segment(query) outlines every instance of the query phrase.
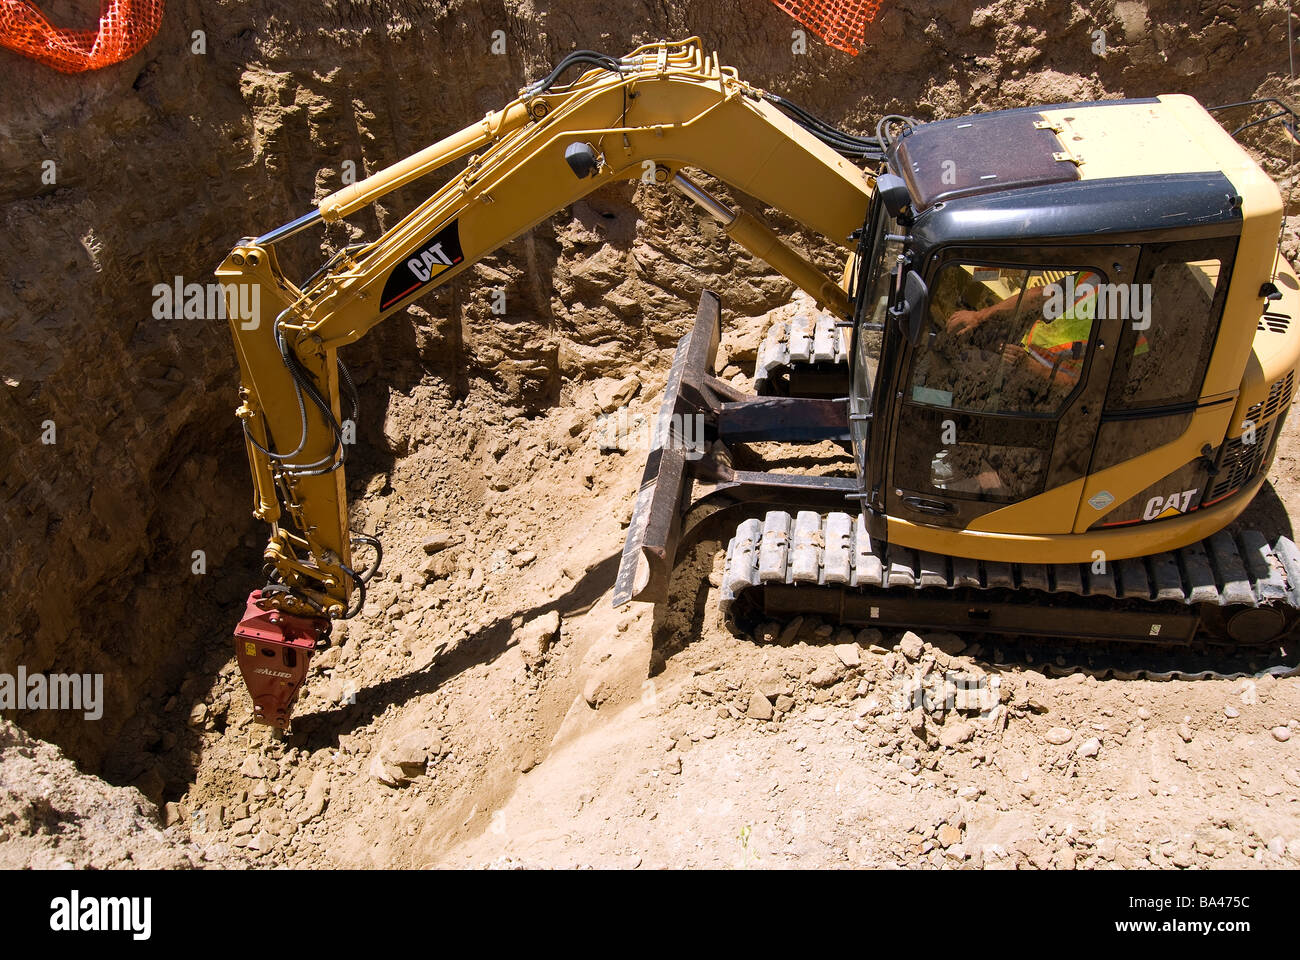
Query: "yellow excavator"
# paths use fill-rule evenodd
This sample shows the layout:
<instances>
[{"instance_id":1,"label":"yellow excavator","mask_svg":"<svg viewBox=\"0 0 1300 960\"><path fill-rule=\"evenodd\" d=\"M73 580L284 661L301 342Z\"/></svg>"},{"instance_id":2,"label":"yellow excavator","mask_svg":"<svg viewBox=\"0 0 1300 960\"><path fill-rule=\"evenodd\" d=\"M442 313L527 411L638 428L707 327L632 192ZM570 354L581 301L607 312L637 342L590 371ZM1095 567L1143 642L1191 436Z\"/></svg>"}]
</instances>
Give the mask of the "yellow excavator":
<instances>
[{"instance_id":1,"label":"yellow excavator","mask_svg":"<svg viewBox=\"0 0 1300 960\"><path fill-rule=\"evenodd\" d=\"M220 266L242 378L239 409L254 483L254 516L270 524L266 585L251 593L234 639L258 721L284 727L313 651L328 643L331 621L357 614L380 558L378 541L349 533L345 495L343 393L357 397L338 351L536 223L611 181L638 180L678 188L738 242L805 292L809 309L777 323L761 347L752 395L713 375L722 313L717 294L703 292L693 327L677 347L614 589L614 603L663 599L678 553L704 538L729 541L720 604L736 630L810 611L835 622L1133 642L1265 645L1290 635L1300 618L1300 553L1289 539L1227 530L1264 482L1291 400L1300 352L1300 284L1277 250L1283 208L1277 187L1207 110L1186 95L1024 108L927 123L886 116L870 137L848 133L741 79L695 39L646 45L621 58L575 51L498 112L319 202L310 213L263 236L241 240ZM277 258L277 242L317 224L340 221L402 186L468 156L463 168L379 238L344 246L303 283L288 279ZM830 277L753 215L722 202L686 175L698 168L847 249L843 276ZM754 444L817 444L840 443L853 467L830 476L764 470ZM250 320L234 308L254 287L262 311ZM1295 115L1280 109L1288 133L1295 138Z\"/></svg>"}]
</instances>

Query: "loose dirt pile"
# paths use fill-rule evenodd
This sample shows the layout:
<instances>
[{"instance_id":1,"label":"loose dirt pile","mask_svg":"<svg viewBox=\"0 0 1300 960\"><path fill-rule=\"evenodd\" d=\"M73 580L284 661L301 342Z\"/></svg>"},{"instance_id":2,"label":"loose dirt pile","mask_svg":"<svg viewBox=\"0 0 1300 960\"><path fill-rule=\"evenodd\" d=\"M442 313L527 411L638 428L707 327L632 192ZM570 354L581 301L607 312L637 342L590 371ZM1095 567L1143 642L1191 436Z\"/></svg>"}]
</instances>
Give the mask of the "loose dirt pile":
<instances>
[{"instance_id":1,"label":"loose dirt pile","mask_svg":"<svg viewBox=\"0 0 1300 960\"><path fill-rule=\"evenodd\" d=\"M348 471L353 527L382 537L388 556L364 611L314 663L291 738L279 742L253 724L228 637L241 598L256 582L261 532L247 521L248 479L233 418L235 365L223 325L152 318L150 289L177 276L201 283L235 238L289 220L339 183L344 159L370 172L494 108L574 46L620 52L648 39L699 33L745 76L849 127L867 131L885 111L935 117L1035 102L1188 91L1211 103L1296 92L1286 78L1285 5L1121 3L1097 20L1050 3L934 4L922 13L891 7L860 57L791 54L790 21L764 1L628 5L594 23L589 3L335 3L179 2L143 58L83 79L52 78L18 62L0 160L8 284L0 288L6 390L0 394L0 493L7 543L0 580L13 612L0 645L4 669L105 671L110 689L104 720L92 725L47 712L16 719L119 787L109 787L16 730L3 748L5 862L121 864L117 838L130 834L136 863L280 865L751 865L892 864L954 866L1296 865L1300 858L1300 679L1160 683L1049 676L1035 664L1004 665L995 643L963 647L948 636L842 635L810 620L756 640L731 636L712 607L721 557L705 547L681 569L668 607L611 609L608 596L673 344L688 328L702 286L721 291L726 312L722 375L746 387L766 312L785 302L792 289L702 222L685 202L648 187L610 189L572 206L350 350L364 408ZM1251 523L1286 533L1300 481L1294 419ZM1248 138L1274 175L1292 173L1280 132L1261 128ZM409 187L361 227L389 226L422 195ZM795 240L828 265L834 252L794 229ZM507 30L509 56L489 55L492 30ZM292 252L304 266L320 262L313 238ZM56 185L39 185L42 158L63 170ZM190 32L204 26L209 54L190 54ZM59 444L38 443L46 418L59 425ZM491 312L495 286L507 287L507 315ZM1092 52L1096 28L1110 37L1106 57ZM192 574L193 550L205 550L208 574Z\"/></svg>"}]
</instances>

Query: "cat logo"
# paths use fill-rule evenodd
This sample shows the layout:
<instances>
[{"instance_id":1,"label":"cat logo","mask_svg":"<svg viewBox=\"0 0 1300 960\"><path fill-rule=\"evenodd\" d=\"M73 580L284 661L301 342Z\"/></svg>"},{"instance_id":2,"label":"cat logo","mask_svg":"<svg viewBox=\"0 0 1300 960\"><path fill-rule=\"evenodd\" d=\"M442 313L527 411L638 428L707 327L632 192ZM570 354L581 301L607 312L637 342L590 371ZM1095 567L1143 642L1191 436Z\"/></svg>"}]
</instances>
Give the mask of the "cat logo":
<instances>
[{"instance_id":1,"label":"cat logo","mask_svg":"<svg viewBox=\"0 0 1300 960\"><path fill-rule=\"evenodd\" d=\"M1148 501L1142 518L1148 521L1180 515L1189 512L1193 498L1200 491L1196 488L1182 491L1166 497L1158 495Z\"/></svg>"},{"instance_id":2,"label":"cat logo","mask_svg":"<svg viewBox=\"0 0 1300 960\"><path fill-rule=\"evenodd\" d=\"M428 284L446 270L463 262L464 257L460 242L458 221L453 220L424 241L420 246L410 252L393 270L386 281L380 300L380 310L386 310Z\"/></svg>"}]
</instances>

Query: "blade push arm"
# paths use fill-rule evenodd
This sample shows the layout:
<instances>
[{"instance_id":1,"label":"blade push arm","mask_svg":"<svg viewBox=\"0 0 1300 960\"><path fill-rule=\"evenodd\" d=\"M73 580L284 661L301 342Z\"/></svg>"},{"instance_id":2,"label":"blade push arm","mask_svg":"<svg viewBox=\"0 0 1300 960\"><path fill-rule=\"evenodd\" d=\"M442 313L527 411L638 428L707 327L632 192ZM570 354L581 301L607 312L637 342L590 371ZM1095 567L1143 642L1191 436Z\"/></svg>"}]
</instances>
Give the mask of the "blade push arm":
<instances>
[{"instance_id":1,"label":"blade push arm","mask_svg":"<svg viewBox=\"0 0 1300 960\"><path fill-rule=\"evenodd\" d=\"M789 117L691 40L645 46L626 57L588 70L568 86L535 84L505 108L424 150L319 202L316 212L268 235L238 244L217 271L229 292L251 284L261 304L257 323L228 312L242 372L240 409L255 486L254 514L273 525L266 555L286 589L271 594L267 603L300 615L344 616L360 579L351 564L339 433L343 419L337 351L419 296L443 284L515 236L609 181L640 179L679 186L721 221L731 235L810 293L819 303L842 314L848 310L844 291L752 215L724 207L679 175L681 167L698 167L840 244L863 223L873 185L872 178ZM276 261L274 241L317 220L336 221L468 153L466 167L375 242L343 251L317 279L300 288L285 278Z\"/></svg>"}]
</instances>

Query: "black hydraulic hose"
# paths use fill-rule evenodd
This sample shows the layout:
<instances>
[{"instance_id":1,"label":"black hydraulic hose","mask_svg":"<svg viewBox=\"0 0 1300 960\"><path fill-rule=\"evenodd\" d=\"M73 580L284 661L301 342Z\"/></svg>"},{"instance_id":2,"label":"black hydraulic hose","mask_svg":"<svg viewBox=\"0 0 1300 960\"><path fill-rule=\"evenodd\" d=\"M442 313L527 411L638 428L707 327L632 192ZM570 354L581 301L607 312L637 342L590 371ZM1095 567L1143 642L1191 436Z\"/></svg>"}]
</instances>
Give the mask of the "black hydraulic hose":
<instances>
[{"instance_id":1,"label":"black hydraulic hose","mask_svg":"<svg viewBox=\"0 0 1300 960\"><path fill-rule=\"evenodd\" d=\"M589 50L579 50L571 53L566 56L556 65L548 76L532 84L527 88L534 93L540 93L550 89L564 72L573 66L580 64L598 67L615 72L619 72L619 61L615 58Z\"/></svg>"},{"instance_id":2,"label":"black hydraulic hose","mask_svg":"<svg viewBox=\"0 0 1300 960\"><path fill-rule=\"evenodd\" d=\"M305 446L307 437L307 426L306 411L301 391L295 377L295 390L300 416L300 439L294 450L289 453L277 453L262 446L253 439L248 429L248 425L246 419L241 421L246 439L257 450L270 459L276 461L284 461L298 455ZM280 336L279 325L284 315L290 311L286 308L275 321L276 341L283 357L286 352Z\"/></svg>"},{"instance_id":3,"label":"black hydraulic hose","mask_svg":"<svg viewBox=\"0 0 1300 960\"><path fill-rule=\"evenodd\" d=\"M360 409L359 395L354 383L346 366L340 358L336 360L341 379L346 386L348 391L351 408L350 420L355 424L358 420Z\"/></svg>"},{"instance_id":4,"label":"black hydraulic hose","mask_svg":"<svg viewBox=\"0 0 1300 960\"><path fill-rule=\"evenodd\" d=\"M376 553L376 558L368 568L360 573L362 581L368 583L378 570L382 562L383 554L382 543L375 537L364 534L356 534L352 536L353 543L363 543L372 547Z\"/></svg>"},{"instance_id":5,"label":"black hydraulic hose","mask_svg":"<svg viewBox=\"0 0 1300 960\"><path fill-rule=\"evenodd\" d=\"M357 573L347 566L340 562L339 567L351 578L357 591L358 602L354 610L347 611L337 619L345 620L350 619L358 615L364 607L366 599L366 582Z\"/></svg>"},{"instance_id":6,"label":"black hydraulic hose","mask_svg":"<svg viewBox=\"0 0 1300 960\"><path fill-rule=\"evenodd\" d=\"M889 134L889 124L900 123L904 126L905 131L909 132L917 126L917 121L913 118L901 115L891 114L883 117L878 121L876 131L876 140L882 144L886 150L891 149L896 139Z\"/></svg>"},{"instance_id":7,"label":"black hydraulic hose","mask_svg":"<svg viewBox=\"0 0 1300 960\"><path fill-rule=\"evenodd\" d=\"M337 263L344 256L369 245L365 243L354 243L346 246L335 253L304 282L299 287L305 290L318 278Z\"/></svg>"},{"instance_id":8,"label":"black hydraulic hose","mask_svg":"<svg viewBox=\"0 0 1300 960\"><path fill-rule=\"evenodd\" d=\"M844 156L878 162L884 158L885 146L878 138L858 136L839 129L789 100L779 95L765 92L763 97L775 105L811 134Z\"/></svg>"},{"instance_id":9,"label":"black hydraulic hose","mask_svg":"<svg viewBox=\"0 0 1300 960\"><path fill-rule=\"evenodd\" d=\"M342 440L341 429L330 406L320 394L297 359L291 352L281 330L277 327L276 334L283 360L293 379L301 401L301 394L305 392L312 401L334 433L334 447L324 458L309 464L284 466L285 472L298 476L314 476L331 472L341 466ZM305 425L304 434L299 449L305 444Z\"/></svg>"}]
</instances>

